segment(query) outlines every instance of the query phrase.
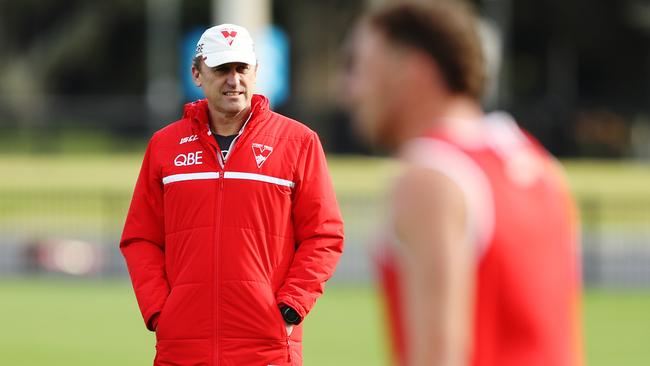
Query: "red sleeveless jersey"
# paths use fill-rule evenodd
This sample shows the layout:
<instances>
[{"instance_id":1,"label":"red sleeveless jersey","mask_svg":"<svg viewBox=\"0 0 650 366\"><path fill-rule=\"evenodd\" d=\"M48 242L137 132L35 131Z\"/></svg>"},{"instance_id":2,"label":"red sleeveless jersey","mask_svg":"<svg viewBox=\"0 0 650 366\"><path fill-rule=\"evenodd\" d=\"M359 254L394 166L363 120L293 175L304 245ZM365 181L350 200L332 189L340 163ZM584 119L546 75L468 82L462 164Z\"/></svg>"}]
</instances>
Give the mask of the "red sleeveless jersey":
<instances>
[{"instance_id":1,"label":"red sleeveless jersey","mask_svg":"<svg viewBox=\"0 0 650 366\"><path fill-rule=\"evenodd\" d=\"M434 169L446 175L459 186L464 193L469 211L468 233L476 250L476 276L472 365L489 366L572 366L581 364L579 299L581 290L579 273L577 216L574 204L558 164L535 140L523 131L504 113L489 114L478 128L462 131L439 128L409 143L404 150L404 160ZM378 264L386 296L390 327L398 364L403 364L409 342L407 332L403 329L400 273L390 245L379 251Z\"/></svg>"}]
</instances>

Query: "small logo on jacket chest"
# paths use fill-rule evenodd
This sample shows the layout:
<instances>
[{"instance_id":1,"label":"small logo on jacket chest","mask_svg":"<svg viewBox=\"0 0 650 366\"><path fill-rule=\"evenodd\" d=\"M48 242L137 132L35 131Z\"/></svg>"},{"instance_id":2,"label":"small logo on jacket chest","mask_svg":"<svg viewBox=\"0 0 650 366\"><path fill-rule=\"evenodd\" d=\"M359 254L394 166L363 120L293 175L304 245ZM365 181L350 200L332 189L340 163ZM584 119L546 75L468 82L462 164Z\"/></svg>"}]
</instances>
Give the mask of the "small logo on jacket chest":
<instances>
[{"instance_id":1,"label":"small logo on jacket chest","mask_svg":"<svg viewBox=\"0 0 650 366\"><path fill-rule=\"evenodd\" d=\"M195 141L198 140L198 136L196 135L192 135L190 136L189 136L181 138L179 144L182 144Z\"/></svg>"},{"instance_id":2,"label":"small logo on jacket chest","mask_svg":"<svg viewBox=\"0 0 650 366\"><path fill-rule=\"evenodd\" d=\"M254 157L258 168L260 168L264 162L265 162L272 152L273 151L273 147L261 144L255 143L253 143L252 146Z\"/></svg>"}]
</instances>

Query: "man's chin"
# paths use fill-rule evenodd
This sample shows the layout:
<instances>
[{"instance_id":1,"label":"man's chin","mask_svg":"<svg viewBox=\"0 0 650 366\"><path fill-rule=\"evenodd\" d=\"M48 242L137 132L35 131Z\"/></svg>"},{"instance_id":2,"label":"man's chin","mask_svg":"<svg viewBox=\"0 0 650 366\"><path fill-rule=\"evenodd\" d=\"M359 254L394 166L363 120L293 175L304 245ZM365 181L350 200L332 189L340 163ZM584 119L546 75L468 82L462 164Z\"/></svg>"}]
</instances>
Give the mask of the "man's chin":
<instances>
[{"instance_id":1,"label":"man's chin","mask_svg":"<svg viewBox=\"0 0 650 366\"><path fill-rule=\"evenodd\" d=\"M228 102L224 103L221 103L220 108L221 106L220 110L224 113L228 115L236 115L241 113L246 110L249 106L244 102Z\"/></svg>"}]
</instances>

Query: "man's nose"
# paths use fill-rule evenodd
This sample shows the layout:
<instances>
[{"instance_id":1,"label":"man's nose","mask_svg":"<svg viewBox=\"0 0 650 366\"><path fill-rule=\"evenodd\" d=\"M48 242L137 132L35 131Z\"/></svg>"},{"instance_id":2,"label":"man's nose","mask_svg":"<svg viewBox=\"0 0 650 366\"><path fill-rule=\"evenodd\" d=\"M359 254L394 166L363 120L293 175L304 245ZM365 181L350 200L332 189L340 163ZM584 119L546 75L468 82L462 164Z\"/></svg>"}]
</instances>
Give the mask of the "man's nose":
<instances>
[{"instance_id":1,"label":"man's nose","mask_svg":"<svg viewBox=\"0 0 650 366\"><path fill-rule=\"evenodd\" d=\"M233 86L234 87L238 86L240 81L240 77L236 70L232 70L228 75L227 78L227 82L229 86Z\"/></svg>"}]
</instances>

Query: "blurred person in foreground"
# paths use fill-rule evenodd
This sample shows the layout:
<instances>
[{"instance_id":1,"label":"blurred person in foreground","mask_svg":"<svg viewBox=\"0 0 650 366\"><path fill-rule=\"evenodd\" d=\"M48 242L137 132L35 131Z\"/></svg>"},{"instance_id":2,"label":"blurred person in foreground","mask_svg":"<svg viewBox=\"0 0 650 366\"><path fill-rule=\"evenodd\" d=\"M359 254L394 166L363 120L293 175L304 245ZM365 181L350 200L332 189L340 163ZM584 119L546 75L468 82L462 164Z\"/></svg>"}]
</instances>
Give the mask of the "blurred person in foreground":
<instances>
[{"instance_id":1,"label":"blurred person in foreground","mask_svg":"<svg viewBox=\"0 0 650 366\"><path fill-rule=\"evenodd\" d=\"M157 334L155 365L302 365L302 321L312 308L334 270L342 251L343 226L320 141L316 133L300 123L271 111L266 97L253 93L257 72L257 63L252 40L246 29L236 25L224 24L206 30L199 40L191 72L195 84L202 88L206 98L186 105L182 118L155 133L149 143L135 189L120 245L128 267L137 299L147 328Z\"/></svg>"},{"instance_id":2,"label":"blurred person in foreground","mask_svg":"<svg viewBox=\"0 0 650 366\"><path fill-rule=\"evenodd\" d=\"M429 6L404 4L378 9L361 20L351 38L347 82L351 111L363 136L370 142L398 155L404 166L391 194L387 243L378 255L388 308L397 364L413 366L452 365L533 366L580 365L579 306L580 293L576 211L558 162L505 113L484 113L479 102L484 82L484 67L480 43L475 30L476 19L470 9L461 3L435 2Z\"/></svg>"}]
</instances>

